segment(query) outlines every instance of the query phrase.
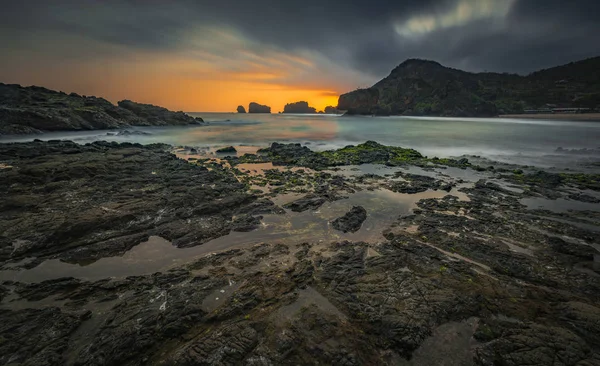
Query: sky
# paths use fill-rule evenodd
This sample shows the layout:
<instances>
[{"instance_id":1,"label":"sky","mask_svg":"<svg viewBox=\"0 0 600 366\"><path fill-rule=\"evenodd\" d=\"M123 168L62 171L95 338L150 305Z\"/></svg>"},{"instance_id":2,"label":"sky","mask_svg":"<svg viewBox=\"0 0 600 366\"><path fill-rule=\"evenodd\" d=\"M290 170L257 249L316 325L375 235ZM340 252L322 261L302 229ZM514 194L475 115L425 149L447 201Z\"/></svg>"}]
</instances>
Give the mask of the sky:
<instances>
[{"instance_id":1,"label":"sky","mask_svg":"<svg viewBox=\"0 0 600 366\"><path fill-rule=\"evenodd\" d=\"M270 105L274 112L281 111L286 103L305 100L318 109L337 104L339 94L376 83L407 58L431 59L448 66L474 72L490 71L526 74L536 70L600 55L600 0L301 0L120 0L0 0L0 82L44 86L51 89L103 97L113 102L124 99L164 106L174 110L214 112L234 112L237 106L255 102Z\"/></svg>"}]
</instances>

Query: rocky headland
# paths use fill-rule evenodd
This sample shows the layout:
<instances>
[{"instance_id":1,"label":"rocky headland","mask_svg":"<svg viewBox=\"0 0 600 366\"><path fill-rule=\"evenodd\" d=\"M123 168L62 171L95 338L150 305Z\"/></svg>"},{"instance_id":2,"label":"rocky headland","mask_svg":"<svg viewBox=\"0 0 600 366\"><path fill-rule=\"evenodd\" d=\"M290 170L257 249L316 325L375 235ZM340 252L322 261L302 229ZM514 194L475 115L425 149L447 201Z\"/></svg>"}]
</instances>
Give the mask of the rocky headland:
<instances>
[{"instance_id":1,"label":"rocky headland","mask_svg":"<svg viewBox=\"0 0 600 366\"><path fill-rule=\"evenodd\" d=\"M248 113L259 113L270 114L271 112L271 107L253 102L252 101L249 105Z\"/></svg>"},{"instance_id":2,"label":"rocky headland","mask_svg":"<svg viewBox=\"0 0 600 366\"><path fill-rule=\"evenodd\" d=\"M158 106L136 103L128 100L120 101L117 106L102 98L90 96L82 96L74 93L68 94L51 90L38 86L25 87L0 83L0 135L7 134L27 134L54 131L67 131L109 129L114 129L135 126L167 126L200 125L205 123L201 118L194 118L182 112L173 112Z\"/></svg>"},{"instance_id":3,"label":"rocky headland","mask_svg":"<svg viewBox=\"0 0 600 366\"><path fill-rule=\"evenodd\" d=\"M337 108L350 114L367 115L452 116L469 117L488 117L500 115L522 114L527 110L549 110L549 106L567 108L588 108L590 112L600 106L600 75L597 71L600 67L600 56L548 69L538 71L525 76L503 73L472 73L446 67L434 61L410 59L397 66L388 76L369 88L356 90L340 96Z\"/></svg>"},{"instance_id":4,"label":"rocky headland","mask_svg":"<svg viewBox=\"0 0 600 366\"><path fill-rule=\"evenodd\" d=\"M241 364L432 365L595 365L600 363L600 212L588 205L600 196L599 174L562 173L496 163L481 167L467 159L443 159L425 156L415 150L369 142L336 150L317 152L298 144L274 144L253 154L220 158L197 155L206 148L97 142L84 145L63 141L0 144L0 365L230 365ZM558 211L538 206L559 200L576 209Z\"/></svg>"}]
</instances>

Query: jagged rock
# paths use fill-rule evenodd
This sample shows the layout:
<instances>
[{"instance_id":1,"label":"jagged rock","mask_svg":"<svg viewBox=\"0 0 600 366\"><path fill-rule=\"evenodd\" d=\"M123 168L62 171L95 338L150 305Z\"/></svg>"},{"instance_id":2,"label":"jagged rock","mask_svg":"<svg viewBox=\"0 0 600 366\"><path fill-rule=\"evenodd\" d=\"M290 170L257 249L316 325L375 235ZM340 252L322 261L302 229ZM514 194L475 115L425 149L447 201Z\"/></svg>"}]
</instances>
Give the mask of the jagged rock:
<instances>
[{"instance_id":1,"label":"jagged rock","mask_svg":"<svg viewBox=\"0 0 600 366\"><path fill-rule=\"evenodd\" d=\"M320 196L313 195L309 195L283 206L295 212L302 212L310 209L315 210L326 202L326 198Z\"/></svg>"},{"instance_id":2,"label":"jagged rock","mask_svg":"<svg viewBox=\"0 0 600 366\"><path fill-rule=\"evenodd\" d=\"M248 232L256 229L260 227L262 216L255 217L250 215L242 215L235 218L232 223L232 230L239 232Z\"/></svg>"},{"instance_id":3,"label":"jagged rock","mask_svg":"<svg viewBox=\"0 0 600 366\"><path fill-rule=\"evenodd\" d=\"M0 161L18 165L20 169L0 169L0 260L57 255L66 260L92 261L104 256L118 255L138 244L149 235L157 235L173 241L176 246L192 246L229 233L233 212L253 202L255 198L246 192L244 185L238 182L231 172L220 168L210 171L203 167L190 164L165 151L162 145L96 142L88 145L80 145L67 141L0 144ZM15 250L12 244L16 241L23 243ZM44 195L44 200L39 200L33 192ZM43 215L50 208L56 215ZM18 217L20 225L14 225L11 221ZM77 198L65 199L75 192Z\"/></svg>"},{"instance_id":4,"label":"jagged rock","mask_svg":"<svg viewBox=\"0 0 600 366\"><path fill-rule=\"evenodd\" d=\"M79 326L83 320L84 314L65 313L56 307L40 309L25 309L17 311L0 310L0 364L5 365L21 364L26 365L58 365L63 364L63 354L69 345L69 337Z\"/></svg>"},{"instance_id":5,"label":"jagged rock","mask_svg":"<svg viewBox=\"0 0 600 366\"><path fill-rule=\"evenodd\" d=\"M345 233L350 232L356 232L361 228L362 224L367 218L367 211L363 207L359 206L354 206L350 211L343 216L338 218L331 222L334 229L341 231Z\"/></svg>"}]
</instances>

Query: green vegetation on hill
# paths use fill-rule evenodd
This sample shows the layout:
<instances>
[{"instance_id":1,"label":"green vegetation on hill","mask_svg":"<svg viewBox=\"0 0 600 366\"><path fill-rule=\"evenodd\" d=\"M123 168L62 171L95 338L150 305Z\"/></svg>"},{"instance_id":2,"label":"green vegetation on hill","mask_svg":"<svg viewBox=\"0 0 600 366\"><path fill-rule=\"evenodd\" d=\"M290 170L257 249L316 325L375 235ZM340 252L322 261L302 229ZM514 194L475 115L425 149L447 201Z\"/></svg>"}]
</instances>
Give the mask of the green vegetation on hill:
<instances>
[{"instance_id":1,"label":"green vegetation on hill","mask_svg":"<svg viewBox=\"0 0 600 366\"><path fill-rule=\"evenodd\" d=\"M357 90L341 95L338 104L338 109L346 111L350 114L383 115L475 116L489 116L524 113L527 109L545 109L549 107L587 108L596 109L600 107L600 56L566 65L538 71L526 76L513 74L485 73L472 73L445 67L436 62L416 59L407 60L394 69L389 76L380 81L370 88Z\"/></svg>"}]
</instances>

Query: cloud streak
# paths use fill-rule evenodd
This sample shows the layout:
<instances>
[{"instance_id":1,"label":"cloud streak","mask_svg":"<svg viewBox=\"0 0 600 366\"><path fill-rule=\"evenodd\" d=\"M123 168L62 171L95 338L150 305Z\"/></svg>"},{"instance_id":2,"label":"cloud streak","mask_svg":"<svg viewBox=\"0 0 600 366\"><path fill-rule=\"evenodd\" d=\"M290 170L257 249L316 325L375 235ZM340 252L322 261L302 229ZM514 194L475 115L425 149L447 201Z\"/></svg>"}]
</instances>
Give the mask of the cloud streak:
<instances>
[{"instance_id":1,"label":"cloud streak","mask_svg":"<svg viewBox=\"0 0 600 366\"><path fill-rule=\"evenodd\" d=\"M600 33L600 3L596 0L574 0L567 2L556 0L375 0L369 2L306 0L277 1L273 0L165 1L115 0L100 1L60 0L42 2L27 0L19 2L1 0L0 20L0 51L4 56L0 60L0 80L28 84L39 84L71 91L103 94L114 100L126 91L137 94L123 97L142 99L174 108L231 110L236 105L253 98L264 98L266 103L280 103L280 96L268 95L267 89L282 91L288 97L297 97L293 90L307 93L303 99L320 98L317 104L332 100L331 95L373 84L405 59L415 57L433 59L449 66L475 71L487 70L526 73L533 70L600 54L600 45L590 37ZM170 96L153 90L169 84ZM226 85L231 90L229 99L222 91ZM132 83L141 83L146 89L131 87ZM177 90L175 81L186 85ZM184 94L195 93L196 99Z\"/></svg>"}]
</instances>

